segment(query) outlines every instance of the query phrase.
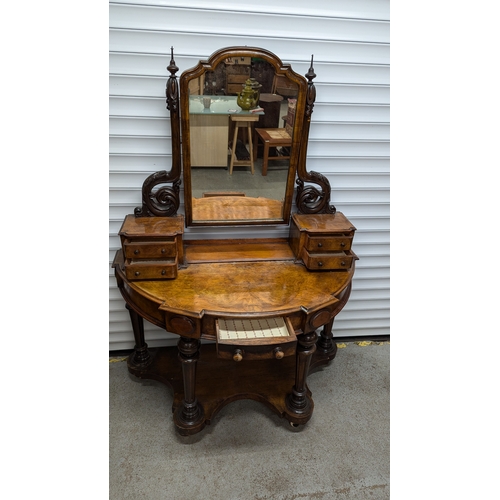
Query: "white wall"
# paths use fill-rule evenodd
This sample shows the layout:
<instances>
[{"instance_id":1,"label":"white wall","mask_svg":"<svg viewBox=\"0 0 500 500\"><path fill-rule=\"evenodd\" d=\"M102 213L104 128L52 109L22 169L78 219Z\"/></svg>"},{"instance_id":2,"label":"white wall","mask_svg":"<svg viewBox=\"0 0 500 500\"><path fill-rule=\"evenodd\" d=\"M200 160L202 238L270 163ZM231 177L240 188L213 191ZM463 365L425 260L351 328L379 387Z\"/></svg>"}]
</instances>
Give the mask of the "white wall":
<instances>
[{"instance_id":1,"label":"white wall","mask_svg":"<svg viewBox=\"0 0 500 500\"><path fill-rule=\"evenodd\" d=\"M120 244L117 233L125 216L141 205L141 186L146 177L154 171L171 168L171 152L169 114L165 104L165 84L169 75L170 47L174 46L178 75L221 47L237 45L259 46L272 51L299 73L306 74L313 53L317 95L311 125L307 168L325 174L332 187L331 202L357 226L353 249L361 259L357 262L351 299L335 320L334 337L389 335L389 125L389 0L284 1L260 0L238 4L233 1L190 1L188 8L181 1L137 0L110 3L110 104L110 167L109 186L110 264ZM129 318L110 267L110 350L130 349L134 344ZM178 338L146 322L145 328L148 344L152 346L173 343ZM228 233L227 228L197 228L196 232L207 237L225 237ZM235 237L251 237L258 228L239 228ZM276 236L286 236L285 229L276 228Z\"/></svg>"}]
</instances>

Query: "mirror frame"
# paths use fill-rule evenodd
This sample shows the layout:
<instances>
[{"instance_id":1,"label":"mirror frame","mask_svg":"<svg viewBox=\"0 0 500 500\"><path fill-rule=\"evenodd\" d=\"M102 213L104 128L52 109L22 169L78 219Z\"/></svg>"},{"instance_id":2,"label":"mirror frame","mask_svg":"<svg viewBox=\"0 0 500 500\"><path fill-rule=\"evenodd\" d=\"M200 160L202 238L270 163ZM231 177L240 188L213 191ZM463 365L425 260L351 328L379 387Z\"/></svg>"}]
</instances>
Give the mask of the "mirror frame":
<instances>
[{"instance_id":1,"label":"mirror frame","mask_svg":"<svg viewBox=\"0 0 500 500\"><path fill-rule=\"evenodd\" d=\"M207 60L202 60L194 67L183 72L180 78L180 103L182 134L182 144L184 187L184 201L187 226L194 226L247 225L289 224L293 198L294 184L299 160L307 90L307 82L304 77L294 72L289 64L285 64L273 53L265 49L254 47L227 47L214 52ZM191 80L199 77L207 71L214 71L216 67L227 59L239 57L261 58L273 66L276 75L283 75L297 85L298 93L297 97L296 112L289 165L282 211L282 217L278 219L246 219L213 221L209 220L193 220L192 211L191 161L191 145L189 111L189 94L188 87Z\"/></svg>"}]
</instances>

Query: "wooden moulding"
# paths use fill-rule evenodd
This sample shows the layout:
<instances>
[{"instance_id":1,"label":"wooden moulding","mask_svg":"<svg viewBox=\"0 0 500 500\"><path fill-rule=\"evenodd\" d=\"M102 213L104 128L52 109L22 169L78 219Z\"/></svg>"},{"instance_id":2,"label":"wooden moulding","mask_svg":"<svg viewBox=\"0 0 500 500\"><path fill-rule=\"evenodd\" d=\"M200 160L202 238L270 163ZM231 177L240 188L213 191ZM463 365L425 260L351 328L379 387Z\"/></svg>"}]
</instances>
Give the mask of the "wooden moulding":
<instances>
[{"instance_id":1,"label":"wooden moulding","mask_svg":"<svg viewBox=\"0 0 500 500\"><path fill-rule=\"evenodd\" d=\"M287 261L294 260L294 256L287 239L280 238L262 240L258 239L248 239L240 240L236 239L216 240L191 240L185 241L185 249L186 261L188 264L213 262L239 262L264 261Z\"/></svg>"}]
</instances>

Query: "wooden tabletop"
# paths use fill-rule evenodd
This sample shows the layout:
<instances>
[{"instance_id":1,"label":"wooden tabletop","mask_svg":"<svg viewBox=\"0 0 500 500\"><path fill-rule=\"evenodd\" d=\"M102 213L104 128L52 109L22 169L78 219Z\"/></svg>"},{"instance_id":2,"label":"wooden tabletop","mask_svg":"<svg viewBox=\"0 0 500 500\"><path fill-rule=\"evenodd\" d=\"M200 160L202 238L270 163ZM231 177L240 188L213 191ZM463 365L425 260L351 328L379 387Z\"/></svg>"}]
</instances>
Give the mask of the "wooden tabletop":
<instances>
[{"instance_id":1,"label":"wooden tabletop","mask_svg":"<svg viewBox=\"0 0 500 500\"><path fill-rule=\"evenodd\" d=\"M191 264L185 269L180 269L176 279L160 281L137 281L129 285L145 296L149 296L156 302L161 302L159 309L167 311L172 310L198 315L208 312L218 314L271 314L282 315L303 310L308 311L336 301L336 297L349 285L353 272L310 272L303 266L292 261L263 261L257 262L212 263Z\"/></svg>"}]
</instances>

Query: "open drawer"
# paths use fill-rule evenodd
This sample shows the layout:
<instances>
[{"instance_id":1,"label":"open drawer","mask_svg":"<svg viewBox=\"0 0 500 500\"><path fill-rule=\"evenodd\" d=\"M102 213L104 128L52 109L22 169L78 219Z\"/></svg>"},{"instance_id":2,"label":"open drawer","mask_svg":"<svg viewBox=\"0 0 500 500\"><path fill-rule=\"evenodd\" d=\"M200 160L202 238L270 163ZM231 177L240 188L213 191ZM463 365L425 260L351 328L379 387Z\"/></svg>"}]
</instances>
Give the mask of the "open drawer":
<instances>
[{"instance_id":1,"label":"open drawer","mask_svg":"<svg viewBox=\"0 0 500 500\"><path fill-rule=\"evenodd\" d=\"M216 319L217 343L217 353L220 358L229 359L236 361L266 359L281 359L286 356L295 355L297 340L294 330L289 319L285 317L272 317L268 318L244 319L222 318Z\"/></svg>"}]
</instances>

